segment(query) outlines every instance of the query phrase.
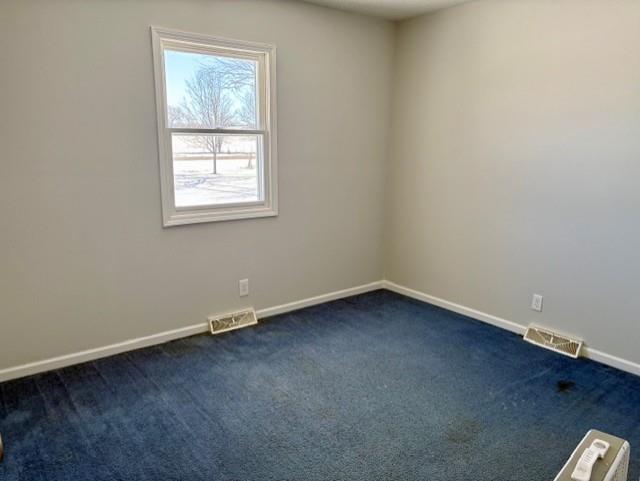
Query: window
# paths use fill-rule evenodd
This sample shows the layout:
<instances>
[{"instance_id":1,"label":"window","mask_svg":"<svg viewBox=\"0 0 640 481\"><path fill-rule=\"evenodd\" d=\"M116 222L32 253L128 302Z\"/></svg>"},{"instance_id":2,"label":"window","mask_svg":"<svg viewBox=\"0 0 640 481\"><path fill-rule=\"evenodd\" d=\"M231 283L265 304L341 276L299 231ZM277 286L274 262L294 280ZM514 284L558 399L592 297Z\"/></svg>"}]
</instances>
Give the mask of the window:
<instances>
[{"instance_id":1,"label":"window","mask_svg":"<svg viewBox=\"0 0 640 481\"><path fill-rule=\"evenodd\" d=\"M275 46L215 38L207 36L152 28L154 59L163 217L165 226L277 215L277 171L275 117Z\"/></svg>"}]
</instances>

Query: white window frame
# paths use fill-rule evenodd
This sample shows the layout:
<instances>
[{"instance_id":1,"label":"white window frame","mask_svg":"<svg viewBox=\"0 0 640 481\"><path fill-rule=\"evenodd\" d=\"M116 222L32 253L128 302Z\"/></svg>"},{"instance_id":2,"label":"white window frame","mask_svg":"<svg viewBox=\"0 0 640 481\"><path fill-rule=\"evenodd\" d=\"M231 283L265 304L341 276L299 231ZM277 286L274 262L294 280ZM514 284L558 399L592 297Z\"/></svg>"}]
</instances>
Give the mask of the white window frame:
<instances>
[{"instance_id":1,"label":"white window frame","mask_svg":"<svg viewBox=\"0 0 640 481\"><path fill-rule=\"evenodd\" d=\"M234 40L155 27L151 27L156 95L159 161L160 172L163 221L165 227L187 224L278 216L277 197L276 76L276 47L268 44ZM257 102L258 124L255 130L171 128L168 124L164 52L166 49L250 59L257 62ZM263 200L249 203L225 204L191 207L176 207L173 168L172 133L205 134L257 135L264 140L258 148L262 155L262 169L259 173L260 184L259 188Z\"/></svg>"}]
</instances>

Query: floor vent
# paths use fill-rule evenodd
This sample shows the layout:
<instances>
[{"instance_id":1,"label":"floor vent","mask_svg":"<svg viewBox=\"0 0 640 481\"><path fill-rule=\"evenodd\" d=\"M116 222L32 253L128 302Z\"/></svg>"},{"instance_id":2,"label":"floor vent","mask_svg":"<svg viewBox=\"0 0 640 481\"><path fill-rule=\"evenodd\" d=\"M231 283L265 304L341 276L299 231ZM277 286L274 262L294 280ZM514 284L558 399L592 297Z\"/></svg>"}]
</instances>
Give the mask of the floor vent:
<instances>
[{"instance_id":1,"label":"floor vent","mask_svg":"<svg viewBox=\"0 0 640 481\"><path fill-rule=\"evenodd\" d=\"M583 344L583 340L573 339L563 334L559 334L547 329L531 325L533 326L529 326L524 336L524 340L531 343L539 346L568 356L574 358L578 358Z\"/></svg>"},{"instance_id":2,"label":"floor vent","mask_svg":"<svg viewBox=\"0 0 640 481\"><path fill-rule=\"evenodd\" d=\"M210 334L217 334L234 330L258 324L256 313L253 308L242 311L218 316L209 317Z\"/></svg>"}]
</instances>

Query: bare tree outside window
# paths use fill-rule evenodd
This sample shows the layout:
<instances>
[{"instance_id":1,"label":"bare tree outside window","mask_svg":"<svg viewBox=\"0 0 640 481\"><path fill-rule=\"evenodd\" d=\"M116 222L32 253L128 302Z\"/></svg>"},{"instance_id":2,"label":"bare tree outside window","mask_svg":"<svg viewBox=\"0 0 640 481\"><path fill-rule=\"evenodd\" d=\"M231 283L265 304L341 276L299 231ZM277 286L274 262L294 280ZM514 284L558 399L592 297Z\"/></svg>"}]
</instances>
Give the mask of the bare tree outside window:
<instances>
[{"instance_id":1,"label":"bare tree outside window","mask_svg":"<svg viewBox=\"0 0 640 481\"><path fill-rule=\"evenodd\" d=\"M236 59L227 59L223 57L217 57L213 63L203 65L203 69L209 74L221 76L224 89L234 92L236 95L243 92L248 92L252 94L255 100L256 76L256 67L255 62L247 61L240 61ZM248 126L254 128L257 126L255 117Z\"/></svg>"},{"instance_id":2,"label":"bare tree outside window","mask_svg":"<svg viewBox=\"0 0 640 481\"><path fill-rule=\"evenodd\" d=\"M230 203L259 202L261 194L262 170L258 168L263 137L251 132L260 129L258 105L258 64L255 60L189 52L167 51L164 56L168 66L166 70L167 108L168 127L172 129L184 129L189 131L173 133L171 147L173 161L172 172L174 179L174 203L178 207Z\"/></svg>"},{"instance_id":3,"label":"bare tree outside window","mask_svg":"<svg viewBox=\"0 0 640 481\"><path fill-rule=\"evenodd\" d=\"M211 129L231 127L233 118L232 102L224 88L224 79L222 74L212 69L201 69L195 75L193 79L186 81L186 92L188 96L183 101L179 109L178 118L182 117L192 127ZM192 137L199 145L213 156L213 174L217 174L217 158L222 149L225 137L206 135L202 136Z\"/></svg>"},{"instance_id":4,"label":"bare tree outside window","mask_svg":"<svg viewBox=\"0 0 640 481\"><path fill-rule=\"evenodd\" d=\"M238 127L256 129L255 88L255 63L218 57L200 67L193 77L185 81L185 96L179 106L168 106L169 124L173 127L182 127L212 129L218 129ZM190 142L212 155L212 166L213 174L218 174L218 157L222 152L226 137L217 135L201 135L190 137ZM246 168L253 168L252 155Z\"/></svg>"}]
</instances>

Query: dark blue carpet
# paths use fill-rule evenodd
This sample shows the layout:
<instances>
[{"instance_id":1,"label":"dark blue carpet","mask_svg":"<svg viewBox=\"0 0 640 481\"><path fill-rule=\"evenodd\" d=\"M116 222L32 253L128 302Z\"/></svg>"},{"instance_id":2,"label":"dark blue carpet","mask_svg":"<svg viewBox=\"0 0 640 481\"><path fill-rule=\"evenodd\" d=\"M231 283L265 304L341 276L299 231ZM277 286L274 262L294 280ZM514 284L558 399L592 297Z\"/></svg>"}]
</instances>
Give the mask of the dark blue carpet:
<instances>
[{"instance_id":1,"label":"dark blue carpet","mask_svg":"<svg viewBox=\"0 0 640 481\"><path fill-rule=\"evenodd\" d=\"M631 481L640 477L640 458L633 455L640 446L640 378L585 360L575 361L524 343L519 337L456 314L385 291L379 291L264 320L259 326L217 337L199 336L0 385L0 428L7 446L5 462L0 465L0 480L140 480L337 481L341 480L502 481L551 481L587 430L594 427L626 438L632 443Z\"/></svg>"}]
</instances>

